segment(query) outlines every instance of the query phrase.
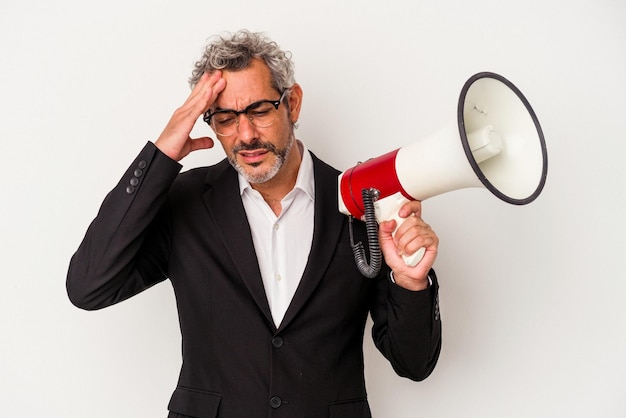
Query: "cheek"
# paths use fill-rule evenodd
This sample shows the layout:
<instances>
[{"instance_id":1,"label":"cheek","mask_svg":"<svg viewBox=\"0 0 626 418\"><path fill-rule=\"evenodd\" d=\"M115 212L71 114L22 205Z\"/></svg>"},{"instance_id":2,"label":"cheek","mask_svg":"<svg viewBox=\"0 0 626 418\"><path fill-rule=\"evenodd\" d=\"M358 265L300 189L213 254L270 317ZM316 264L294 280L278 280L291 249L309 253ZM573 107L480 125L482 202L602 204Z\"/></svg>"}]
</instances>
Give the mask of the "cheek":
<instances>
[{"instance_id":1,"label":"cheek","mask_svg":"<svg viewBox=\"0 0 626 418\"><path fill-rule=\"evenodd\" d=\"M293 131L293 125L287 116L281 120L281 123L277 125L275 133L280 140L283 145L287 143Z\"/></svg>"},{"instance_id":2,"label":"cheek","mask_svg":"<svg viewBox=\"0 0 626 418\"><path fill-rule=\"evenodd\" d=\"M267 128L259 129L257 134L260 141L264 143L270 143L279 148L283 148L288 141L290 133L290 128L282 123L277 123Z\"/></svg>"}]
</instances>

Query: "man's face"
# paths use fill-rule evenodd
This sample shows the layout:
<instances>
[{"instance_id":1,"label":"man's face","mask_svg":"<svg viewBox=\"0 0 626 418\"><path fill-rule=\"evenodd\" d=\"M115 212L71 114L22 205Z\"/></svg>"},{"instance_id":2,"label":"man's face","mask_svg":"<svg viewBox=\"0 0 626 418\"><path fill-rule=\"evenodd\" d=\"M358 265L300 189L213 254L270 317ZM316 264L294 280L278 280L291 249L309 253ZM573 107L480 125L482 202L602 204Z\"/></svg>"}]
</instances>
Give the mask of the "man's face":
<instances>
[{"instance_id":1,"label":"man's face","mask_svg":"<svg viewBox=\"0 0 626 418\"><path fill-rule=\"evenodd\" d=\"M251 183L264 183L274 178L289 158L294 141L293 124L297 118L289 109L289 100L284 100L277 109L274 121L269 127L258 127L252 124L248 117L244 114L238 116L238 128L234 134L227 136L217 135L231 164ZM272 87L270 71L266 65L260 60L253 60L251 66L246 69L238 71L223 71L223 77L226 81L226 86L210 110L221 109L242 110L252 103L264 100L278 100L281 93Z\"/></svg>"}]
</instances>

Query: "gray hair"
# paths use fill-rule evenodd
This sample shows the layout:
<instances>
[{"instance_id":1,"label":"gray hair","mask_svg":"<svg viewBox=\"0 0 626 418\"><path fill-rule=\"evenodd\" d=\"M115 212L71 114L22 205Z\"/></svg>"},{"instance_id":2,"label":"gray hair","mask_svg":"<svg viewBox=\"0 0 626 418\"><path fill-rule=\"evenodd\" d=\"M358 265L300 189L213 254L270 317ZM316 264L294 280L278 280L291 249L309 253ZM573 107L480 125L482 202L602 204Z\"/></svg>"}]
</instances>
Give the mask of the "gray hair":
<instances>
[{"instance_id":1,"label":"gray hair","mask_svg":"<svg viewBox=\"0 0 626 418\"><path fill-rule=\"evenodd\" d=\"M210 42L206 45L202 58L196 62L189 83L192 88L197 84L203 73L218 70L238 71L249 67L252 59L261 59L270 69L273 87L280 91L290 87L295 83L294 70L294 65L291 59L291 53L280 48L277 43L271 40L264 33L253 33L247 30L241 30L233 34L216 35L209 39Z\"/></svg>"}]
</instances>

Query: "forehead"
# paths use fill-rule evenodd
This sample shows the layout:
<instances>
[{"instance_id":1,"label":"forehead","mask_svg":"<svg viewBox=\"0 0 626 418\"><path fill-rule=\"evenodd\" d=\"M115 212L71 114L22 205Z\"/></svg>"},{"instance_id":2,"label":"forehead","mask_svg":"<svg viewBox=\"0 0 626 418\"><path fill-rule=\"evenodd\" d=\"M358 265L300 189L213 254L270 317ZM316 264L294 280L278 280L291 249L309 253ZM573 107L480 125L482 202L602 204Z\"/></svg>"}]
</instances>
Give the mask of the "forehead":
<instances>
[{"instance_id":1,"label":"forehead","mask_svg":"<svg viewBox=\"0 0 626 418\"><path fill-rule=\"evenodd\" d=\"M215 105L220 108L225 109L241 109L249 104L259 100L271 99L275 99L276 89L272 87L272 83L270 70L263 61L255 59L248 68L236 71L230 71L224 70L222 76L226 82L226 86L217 98Z\"/></svg>"}]
</instances>

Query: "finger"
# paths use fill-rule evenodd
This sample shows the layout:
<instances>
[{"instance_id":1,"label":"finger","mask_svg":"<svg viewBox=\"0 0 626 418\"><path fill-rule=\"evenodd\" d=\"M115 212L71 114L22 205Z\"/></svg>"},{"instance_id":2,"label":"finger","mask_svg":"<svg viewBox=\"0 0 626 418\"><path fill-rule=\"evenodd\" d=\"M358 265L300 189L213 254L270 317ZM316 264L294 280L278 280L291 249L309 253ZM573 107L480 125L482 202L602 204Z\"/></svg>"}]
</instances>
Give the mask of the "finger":
<instances>
[{"instance_id":1,"label":"finger","mask_svg":"<svg viewBox=\"0 0 626 418\"><path fill-rule=\"evenodd\" d=\"M411 214L415 214L417 217L421 217L421 202L416 200L414 201L410 201L406 203L402 206L398 212L398 215L403 218L408 218Z\"/></svg>"},{"instance_id":2,"label":"finger","mask_svg":"<svg viewBox=\"0 0 626 418\"><path fill-rule=\"evenodd\" d=\"M434 235L430 234L428 235L421 235L410 241L405 244L398 245L398 249L399 253L405 255L409 256L415 253L422 248L429 249L436 249L436 239Z\"/></svg>"},{"instance_id":3,"label":"finger","mask_svg":"<svg viewBox=\"0 0 626 418\"><path fill-rule=\"evenodd\" d=\"M436 244L438 238L430 226L417 217L410 217L405 220L395 233L394 238L400 254L411 255L423 247L431 247Z\"/></svg>"},{"instance_id":4,"label":"finger","mask_svg":"<svg viewBox=\"0 0 626 418\"><path fill-rule=\"evenodd\" d=\"M404 218L401 223L397 226L397 230L395 232L395 237L396 241L398 241L412 230L416 231L423 228L429 228L429 225L425 223L422 219L417 216L409 216Z\"/></svg>"},{"instance_id":5,"label":"finger","mask_svg":"<svg viewBox=\"0 0 626 418\"><path fill-rule=\"evenodd\" d=\"M200 116L202 116L210 107L214 102L219 94L225 88L225 80L220 78L214 87L208 87L206 86L190 96L184 104L179 108L176 111L169 124L176 126L182 122L187 130L190 132Z\"/></svg>"},{"instance_id":6,"label":"finger","mask_svg":"<svg viewBox=\"0 0 626 418\"><path fill-rule=\"evenodd\" d=\"M206 90L208 82L210 75L209 73L204 73L193 88L189 95L183 104L183 105L189 103L200 95L202 95L204 90Z\"/></svg>"},{"instance_id":7,"label":"finger","mask_svg":"<svg viewBox=\"0 0 626 418\"><path fill-rule=\"evenodd\" d=\"M388 221L384 221L379 224L379 243L385 259L390 266L393 264L394 260L398 261L397 260L400 255L398 252L397 246L393 234L397 223L393 220Z\"/></svg>"},{"instance_id":8,"label":"finger","mask_svg":"<svg viewBox=\"0 0 626 418\"><path fill-rule=\"evenodd\" d=\"M214 141L212 138L208 137L198 137L200 138L190 139L190 142L191 152L203 149L208 149L213 147L214 145Z\"/></svg>"},{"instance_id":9,"label":"finger","mask_svg":"<svg viewBox=\"0 0 626 418\"><path fill-rule=\"evenodd\" d=\"M206 92L207 96L205 99L204 105L202 108L202 113L206 112L217 99L218 95L223 91L226 85L226 79L221 78Z\"/></svg>"},{"instance_id":10,"label":"finger","mask_svg":"<svg viewBox=\"0 0 626 418\"><path fill-rule=\"evenodd\" d=\"M222 78L222 72L218 70L211 73L204 73L185 102L183 107L193 108L198 115L205 112L215 101L217 97L223 90L226 84L225 79Z\"/></svg>"},{"instance_id":11,"label":"finger","mask_svg":"<svg viewBox=\"0 0 626 418\"><path fill-rule=\"evenodd\" d=\"M197 95L206 89L212 87L222 76L222 72L218 70L210 73L208 72L203 73L202 75L192 90L190 97Z\"/></svg>"},{"instance_id":12,"label":"finger","mask_svg":"<svg viewBox=\"0 0 626 418\"><path fill-rule=\"evenodd\" d=\"M391 236L394 231L396 227L396 221L392 219L393 220L384 221L380 222L379 227L380 232L386 235L387 235Z\"/></svg>"}]
</instances>

